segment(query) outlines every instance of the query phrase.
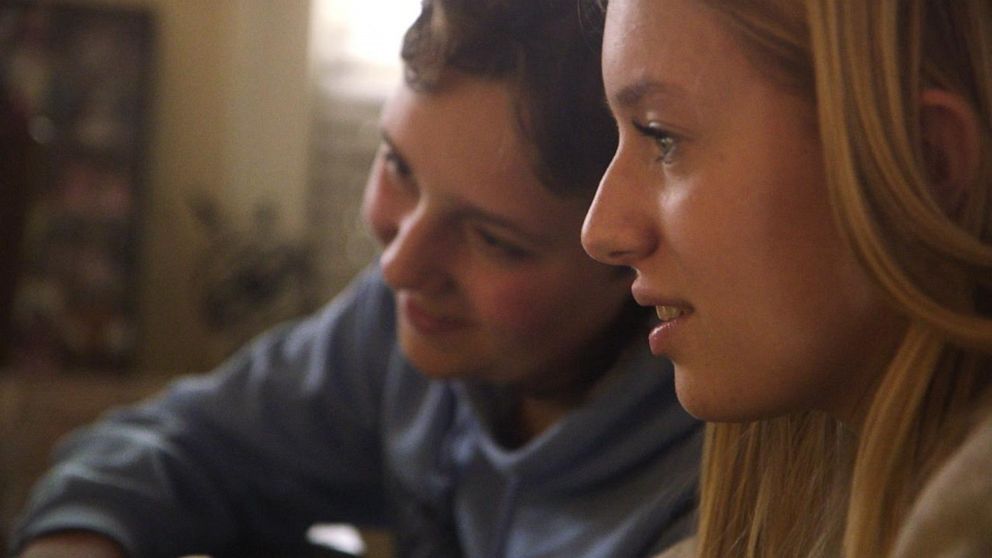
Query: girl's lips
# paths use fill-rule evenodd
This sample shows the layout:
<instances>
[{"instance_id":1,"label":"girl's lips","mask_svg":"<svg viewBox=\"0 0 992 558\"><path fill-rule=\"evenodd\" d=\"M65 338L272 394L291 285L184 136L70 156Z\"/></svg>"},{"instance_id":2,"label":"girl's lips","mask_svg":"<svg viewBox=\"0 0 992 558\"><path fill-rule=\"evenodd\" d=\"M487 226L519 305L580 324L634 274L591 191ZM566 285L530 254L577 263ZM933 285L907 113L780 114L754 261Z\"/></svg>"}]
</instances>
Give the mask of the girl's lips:
<instances>
[{"instance_id":1,"label":"girl's lips","mask_svg":"<svg viewBox=\"0 0 992 558\"><path fill-rule=\"evenodd\" d=\"M404 316L409 323L420 333L426 335L434 335L446 333L462 328L467 324L462 320L433 313L425 309L420 305L408 297L404 297L401 303L401 308Z\"/></svg>"},{"instance_id":2,"label":"girl's lips","mask_svg":"<svg viewBox=\"0 0 992 558\"><path fill-rule=\"evenodd\" d=\"M683 315L686 314L686 310L678 306L662 305L660 306L656 306L656 314L660 321L665 322L670 321Z\"/></svg>"},{"instance_id":3,"label":"girl's lips","mask_svg":"<svg viewBox=\"0 0 992 558\"><path fill-rule=\"evenodd\" d=\"M674 317L674 314L689 314L693 312L693 306L684 299L677 296L671 296L661 293L649 286L643 276L638 276L635 280L631 287L631 293L636 303L641 306L650 307L654 307L660 320L664 321Z\"/></svg>"},{"instance_id":4,"label":"girl's lips","mask_svg":"<svg viewBox=\"0 0 992 558\"><path fill-rule=\"evenodd\" d=\"M643 291L635 292L635 299L641 305L654 307L659 322L648 335L649 348L654 356L665 356L672 358L672 353L679 331L684 329L686 323L691 317L694 312L693 307L684 301L677 299L667 299L660 297L648 295Z\"/></svg>"},{"instance_id":5,"label":"girl's lips","mask_svg":"<svg viewBox=\"0 0 992 558\"><path fill-rule=\"evenodd\" d=\"M676 315L667 310L661 310L659 307L658 312L662 321L652 329L648 336L649 346L653 355L658 356L667 356L671 357L671 352L678 331L682 329L685 323L691 316L691 312L683 310Z\"/></svg>"}]
</instances>

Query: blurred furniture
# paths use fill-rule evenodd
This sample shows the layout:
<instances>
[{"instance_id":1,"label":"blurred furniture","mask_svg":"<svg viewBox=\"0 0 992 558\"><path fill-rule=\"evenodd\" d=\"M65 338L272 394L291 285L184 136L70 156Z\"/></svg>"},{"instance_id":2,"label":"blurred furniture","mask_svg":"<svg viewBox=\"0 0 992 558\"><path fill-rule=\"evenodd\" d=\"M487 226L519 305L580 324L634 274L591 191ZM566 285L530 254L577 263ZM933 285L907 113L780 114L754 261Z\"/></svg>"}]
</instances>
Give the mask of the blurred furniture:
<instances>
[{"instance_id":1,"label":"blurred furniture","mask_svg":"<svg viewBox=\"0 0 992 558\"><path fill-rule=\"evenodd\" d=\"M154 21L149 10L104 6L80 6L70 2L0 1L0 96L4 102L2 126L12 115L21 119L10 127L21 131L1 157L14 165L14 184L3 187L4 202L15 200L3 232L20 251L13 256L9 280L14 281L13 302L4 306L17 308L7 331L1 331L10 356L0 362L30 362L53 371L61 368L126 370L132 368L136 357L137 313L138 240L145 209L142 205L149 130ZM0 293L9 299L10 287L0 286Z\"/></svg>"},{"instance_id":2,"label":"blurred furniture","mask_svg":"<svg viewBox=\"0 0 992 558\"><path fill-rule=\"evenodd\" d=\"M11 311L20 263L21 241L24 225L28 188L26 172L31 140L28 133L26 118L2 92L2 83L0 83L0 201L0 242L4 247L0 252L0 364L6 360L10 335Z\"/></svg>"}]
</instances>

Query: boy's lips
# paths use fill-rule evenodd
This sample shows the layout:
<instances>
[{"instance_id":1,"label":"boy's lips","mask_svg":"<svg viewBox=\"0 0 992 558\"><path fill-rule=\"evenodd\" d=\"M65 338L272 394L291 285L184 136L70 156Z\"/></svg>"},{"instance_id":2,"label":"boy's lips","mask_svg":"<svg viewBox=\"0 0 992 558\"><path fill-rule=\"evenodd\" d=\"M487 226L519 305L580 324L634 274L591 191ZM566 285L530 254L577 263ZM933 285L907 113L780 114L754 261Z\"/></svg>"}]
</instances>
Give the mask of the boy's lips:
<instances>
[{"instance_id":1,"label":"boy's lips","mask_svg":"<svg viewBox=\"0 0 992 558\"><path fill-rule=\"evenodd\" d=\"M441 313L432 311L408 296L403 296L400 300L401 311L408 322L420 333L429 335L447 333L467 326L467 321Z\"/></svg>"}]
</instances>

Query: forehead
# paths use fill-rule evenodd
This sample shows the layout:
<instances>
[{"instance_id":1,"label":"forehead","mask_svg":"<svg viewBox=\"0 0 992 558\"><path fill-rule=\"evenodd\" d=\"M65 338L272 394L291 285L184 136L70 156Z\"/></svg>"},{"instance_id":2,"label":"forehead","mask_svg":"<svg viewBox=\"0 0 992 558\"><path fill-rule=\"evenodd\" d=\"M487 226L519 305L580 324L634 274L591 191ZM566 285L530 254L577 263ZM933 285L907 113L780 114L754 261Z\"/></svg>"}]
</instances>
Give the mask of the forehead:
<instances>
[{"instance_id":1,"label":"forehead","mask_svg":"<svg viewBox=\"0 0 992 558\"><path fill-rule=\"evenodd\" d=\"M382 127L401 156L409 166L420 189L452 203L468 203L514 219L538 220L565 203L546 188L536 175L532 161L533 149L521 136L510 87L502 82L471 78L460 78L437 92L417 92L404 85L399 86L383 108Z\"/></svg>"},{"instance_id":2,"label":"forehead","mask_svg":"<svg viewBox=\"0 0 992 558\"><path fill-rule=\"evenodd\" d=\"M611 0L607 12L603 51L604 78L611 105L630 105L644 99L659 98L672 108L690 98L696 103L719 105L730 97L729 88L735 80L750 78L752 73L744 52L709 8L691 0Z\"/></svg>"},{"instance_id":3,"label":"forehead","mask_svg":"<svg viewBox=\"0 0 992 558\"><path fill-rule=\"evenodd\" d=\"M408 157L415 154L434 155L440 152L460 161L467 159L456 156L467 154L475 155L483 151L489 152L490 156L474 161L472 167L489 172L526 167L525 151L514 120L510 91L502 83L464 78L450 81L436 92L419 92L403 84L398 87L384 107L382 120L383 128L398 140L409 139L412 145L404 145Z\"/></svg>"}]
</instances>

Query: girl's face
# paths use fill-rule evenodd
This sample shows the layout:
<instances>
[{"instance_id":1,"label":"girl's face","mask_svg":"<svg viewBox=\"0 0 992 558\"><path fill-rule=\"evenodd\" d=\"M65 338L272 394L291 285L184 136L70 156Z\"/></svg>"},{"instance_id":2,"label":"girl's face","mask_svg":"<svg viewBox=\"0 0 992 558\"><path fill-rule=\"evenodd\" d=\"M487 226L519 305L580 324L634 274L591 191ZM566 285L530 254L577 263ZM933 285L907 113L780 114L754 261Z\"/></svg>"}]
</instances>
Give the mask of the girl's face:
<instances>
[{"instance_id":1,"label":"girl's face","mask_svg":"<svg viewBox=\"0 0 992 558\"><path fill-rule=\"evenodd\" d=\"M410 361L428 376L470 378L529 385L535 389L552 390L579 374L583 350L607 334L630 299L631 276L592 260L582 249L579 232L589 202L584 198L561 198L551 194L533 173L527 146L521 141L508 87L498 82L459 78L437 93L422 94L402 85L385 105L381 126L384 140L375 161L365 193L363 215L383 247L381 264L385 280L396 293L399 343Z\"/></svg>"},{"instance_id":2,"label":"girl's face","mask_svg":"<svg viewBox=\"0 0 992 558\"><path fill-rule=\"evenodd\" d=\"M653 352L674 360L679 399L692 414L708 420L742 420L813 408L825 410L843 419L856 415L860 399L868 394L902 327L892 311L886 308L835 228L828 199L814 107L809 101L775 86L754 69L741 47L715 14L693 0L610 0L607 16L603 60L608 101L620 128L620 146L587 216L582 239L589 253L602 262L633 267L638 275L631 289L639 304L656 307L662 322L648 337Z\"/></svg>"}]
</instances>

